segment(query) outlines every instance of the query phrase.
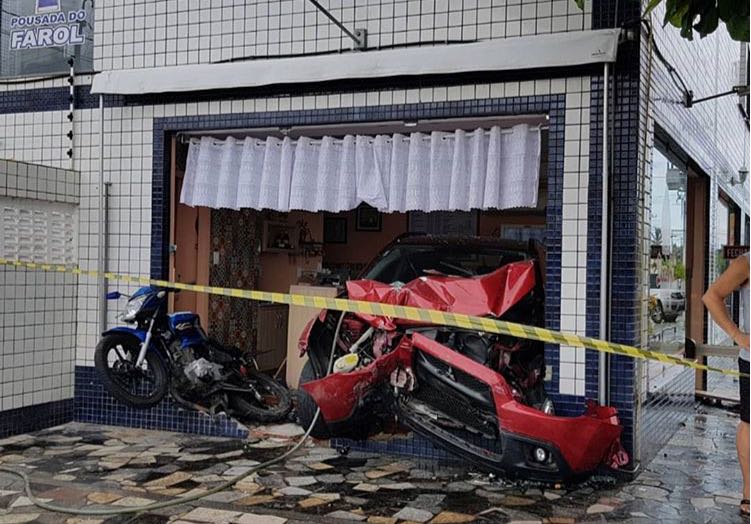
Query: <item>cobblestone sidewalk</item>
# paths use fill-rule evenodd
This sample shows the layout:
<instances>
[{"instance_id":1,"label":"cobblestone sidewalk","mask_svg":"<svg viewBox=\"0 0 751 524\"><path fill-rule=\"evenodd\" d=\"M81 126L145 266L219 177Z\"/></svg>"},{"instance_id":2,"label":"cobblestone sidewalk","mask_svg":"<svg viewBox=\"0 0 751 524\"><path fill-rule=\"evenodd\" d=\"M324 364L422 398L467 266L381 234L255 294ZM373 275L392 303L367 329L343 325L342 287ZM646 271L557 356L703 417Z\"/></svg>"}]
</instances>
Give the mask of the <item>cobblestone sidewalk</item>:
<instances>
[{"instance_id":1,"label":"cobblestone sidewalk","mask_svg":"<svg viewBox=\"0 0 751 524\"><path fill-rule=\"evenodd\" d=\"M68 517L38 510L21 494L22 484L11 476L0 474L0 524L30 522L51 523L191 523L254 524L366 522L370 523L425 522L440 524L475 522L553 523L604 522L744 522L738 513L740 475L735 459L734 434L737 417L720 410L704 410L693 416L649 466L631 483L596 480L566 489L519 484L508 484L449 466L352 452L344 456L322 445L309 444L288 461L247 479L232 489L192 503L137 516L112 517L105 520ZM248 441L206 438L180 434L73 423L0 441L0 463L29 471L37 496L71 507L135 506L201 492L282 452L302 431L293 425L256 428Z\"/></svg>"}]
</instances>

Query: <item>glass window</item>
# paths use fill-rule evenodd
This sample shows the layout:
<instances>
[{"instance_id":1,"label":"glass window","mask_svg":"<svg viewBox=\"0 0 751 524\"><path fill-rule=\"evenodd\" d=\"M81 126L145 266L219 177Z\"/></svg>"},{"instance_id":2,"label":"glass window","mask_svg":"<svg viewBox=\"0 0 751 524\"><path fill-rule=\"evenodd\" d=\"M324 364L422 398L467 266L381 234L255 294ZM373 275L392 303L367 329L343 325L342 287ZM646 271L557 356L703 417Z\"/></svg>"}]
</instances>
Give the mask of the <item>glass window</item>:
<instances>
[{"instance_id":1,"label":"glass window","mask_svg":"<svg viewBox=\"0 0 751 524\"><path fill-rule=\"evenodd\" d=\"M92 0L0 0L0 77L25 76L67 72L69 68L68 60L73 57L75 70L79 72L88 72L93 70L93 37L94 9Z\"/></svg>"},{"instance_id":2,"label":"glass window","mask_svg":"<svg viewBox=\"0 0 751 524\"><path fill-rule=\"evenodd\" d=\"M461 246L399 245L384 253L365 274L364 278L370 279L385 283L401 282L405 283L422 276L431 275L442 275L468 277L487 274L509 263L526 259L526 253L485 246Z\"/></svg>"},{"instance_id":3,"label":"glass window","mask_svg":"<svg viewBox=\"0 0 751 524\"><path fill-rule=\"evenodd\" d=\"M724 257L723 246L731 244L730 211L729 206L723 198L718 199L715 229L717 241L715 255L715 273L713 276L713 280L719 276L727 268L728 262Z\"/></svg>"},{"instance_id":4,"label":"glass window","mask_svg":"<svg viewBox=\"0 0 751 524\"><path fill-rule=\"evenodd\" d=\"M649 346L651 350L672 354L681 354L685 339L686 280L686 207L687 173L684 167L675 164L665 155L656 148L653 153L650 228L650 269L648 306L649 318ZM657 362L651 361L645 364L644 385L648 394L664 388L682 370L677 366L667 366Z\"/></svg>"},{"instance_id":5,"label":"glass window","mask_svg":"<svg viewBox=\"0 0 751 524\"><path fill-rule=\"evenodd\" d=\"M714 256L715 260L714 267L714 273L709 281L713 281L726 270L730 260L724 258L724 246L735 244L734 226L735 216L725 198L721 195L718 200L714 229L716 241ZM710 342L717 344L726 344L730 343L725 332L719 328L713 320L710 320L712 327L710 331ZM738 303L737 292L728 295L726 299L726 306L731 313L731 317L737 321L738 311Z\"/></svg>"}]
</instances>

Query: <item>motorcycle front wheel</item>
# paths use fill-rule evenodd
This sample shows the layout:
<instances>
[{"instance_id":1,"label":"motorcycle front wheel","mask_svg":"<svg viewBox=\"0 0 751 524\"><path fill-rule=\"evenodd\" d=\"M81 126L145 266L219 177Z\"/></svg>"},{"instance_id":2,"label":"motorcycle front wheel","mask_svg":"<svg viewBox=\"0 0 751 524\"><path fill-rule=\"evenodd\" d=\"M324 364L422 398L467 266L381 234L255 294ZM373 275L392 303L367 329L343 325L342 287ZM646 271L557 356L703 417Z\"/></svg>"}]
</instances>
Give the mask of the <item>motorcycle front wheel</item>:
<instances>
[{"instance_id":1,"label":"motorcycle front wheel","mask_svg":"<svg viewBox=\"0 0 751 524\"><path fill-rule=\"evenodd\" d=\"M160 402L168 392L168 373L160 357L153 351L147 351L144 361L139 367L134 366L140 350L140 342L136 337L121 333L113 333L104 337L97 345L94 358L96 369L103 385L115 399L131 407L139 409L151 408Z\"/></svg>"},{"instance_id":2,"label":"motorcycle front wheel","mask_svg":"<svg viewBox=\"0 0 751 524\"><path fill-rule=\"evenodd\" d=\"M234 416L241 419L246 419L259 422L275 422L284 419L291 409L291 394L286 388L270 377L259 373L251 372L248 376L236 381L231 390L227 391L229 404ZM243 393L237 390L242 387Z\"/></svg>"}]
</instances>

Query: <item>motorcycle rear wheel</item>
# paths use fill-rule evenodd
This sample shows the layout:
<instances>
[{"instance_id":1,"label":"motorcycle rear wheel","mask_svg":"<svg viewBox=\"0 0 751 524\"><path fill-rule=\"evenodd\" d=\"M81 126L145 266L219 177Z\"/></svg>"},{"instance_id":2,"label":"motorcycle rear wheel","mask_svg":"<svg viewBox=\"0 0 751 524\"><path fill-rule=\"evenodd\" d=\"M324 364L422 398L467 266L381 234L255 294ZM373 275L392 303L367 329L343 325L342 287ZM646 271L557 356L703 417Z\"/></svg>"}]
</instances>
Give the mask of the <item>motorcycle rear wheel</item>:
<instances>
[{"instance_id":1,"label":"motorcycle rear wheel","mask_svg":"<svg viewBox=\"0 0 751 524\"><path fill-rule=\"evenodd\" d=\"M122 333L114 333L104 336L97 345L94 356L95 366L101 381L107 391L117 400L131 407L138 409L148 409L158 404L168 392L168 373L160 357L153 351L147 351L143 364L138 370L133 366L140 349L140 342L136 337Z\"/></svg>"},{"instance_id":2,"label":"motorcycle rear wheel","mask_svg":"<svg viewBox=\"0 0 751 524\"><path fill-rule=\"evenodd\" d=\"M253 391L249 389L247 393L240 393L234 390L228 393L228 400L234 416L238 418L261 422L276 422L285 418L291 409L292 405L290 392L283 386L267 375L252 372L244 380L250 382L263 398L262 402L258 400ZM241 386L245 384L237 384Z\"/></svg>"}]
</instances>

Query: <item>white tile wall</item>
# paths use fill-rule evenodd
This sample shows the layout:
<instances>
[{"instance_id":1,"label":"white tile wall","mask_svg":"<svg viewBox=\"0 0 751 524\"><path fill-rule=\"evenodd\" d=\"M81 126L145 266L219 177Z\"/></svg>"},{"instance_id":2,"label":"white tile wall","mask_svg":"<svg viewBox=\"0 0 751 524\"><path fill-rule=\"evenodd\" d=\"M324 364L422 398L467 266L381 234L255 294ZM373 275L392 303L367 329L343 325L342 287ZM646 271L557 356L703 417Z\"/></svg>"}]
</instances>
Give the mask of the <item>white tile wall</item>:
<instances>
[{"instance_id":1,"label":"white tile wall","mask_svg":"<svg viewBox=\"0 0 751 524\"><path fill-rule=\"evenodd\" d=\"M564 80L559 79L400 90L384 90L365 93L335 93L313 96L285 96L229 101L219 101L105 109L105 175L110 183L108 241L109 270L123 273L147 275L149 271L151 213L152 133L153 119L181 115L199 115L303 109L321 109L399 103L473 99L491 96L518 96L522 92L530 94L567 94L566 134L563 216L564 252L561 325L564 329L583 334L585 325L586 231L589 135L589 77L577 77ZM96 269L98 218L98 109L76 111L75 130L77 140L74 158L81 177L80 231L78 252L79 264L86 269ZM80 365L93 365L93 348L98 340L97 321L96 281L81 276L78 286L78 321L76 362ZM584 395L583 351L572 348L562 348L560 389L562 393ZM6 155L27 159L48 158L62 159L62 152L53 147L38 149L27 147L23 139L9 136L0 151ZM0 125L11 126L19 120L34 129L34 118L19 116L0 118ZM109 323L115 324L117 310L123 305L110 302ZM51 122L64 116L64 112L56 112ZM126 291L128 286L110 284ZM40 127L33 132L45 133Z\"/></svg>"},{"instance_id":2,"label":"white tile wall","mask_svg":"<svg viewBox=\"0 0 751 524\"><path fill-rule=\"evenodd\" d=\"M590 114L590 77L566 78L566 100L562 220L561 283L561 330L586 336L586 274L588 202ZM560 352L560 367L559 390L561 394L585 396L585 370L584 349L561 345Z\"/></svg>"},{"instance_id":3,"label":"white tile wall","mask_svg":"<svg viewBox=\"0 0 751 524\"><path fill-rule=\"evenodd\" d=\"M194 0L186 1L114 0L97 4L95 35L95 70L140 68L215 62L250 57L272 57L348 50L352 48L352 41L307 0ZM369 48L504 38L545 33L586 30L590 27L591 1L581 11L572 0L367 0L360 1L332 0L323 4L349 29L365 28L368 32Z\"/></svg>"},{"instance_id":4,"label":"white tile wall","mask_svg":"<svg viewBox=\"0 0 751 524\"><path fill-rule=\"evenodd\" d=\"M76 276L71 274L43 272L0 267L0 286L3 306L0 312L0 359L1 387L0 394L0 411L41 403L73 398L74 351L76 323L75 310L77 295Z\"/></svg>"},{"instance_id":5,"label":"white tile wall","mask_svg":"<svg viewBox=\"0 0 751 524\"><path fill-rule=\"evenodd\" d=\"M76 307L78 297L77 276L70 274L36 271L0 266L0 411L72 398L75 359ZM0 201L0 257L29 261L74 264L76 260L78 182L73 172L30 164L0 161L0 179L2 183ZM23 136L18 141L23 144Z\"/></svg>"},{"instance_id":6,"label":"white tile wall","mask_svg":"<svg viewBox=\"0 0 751 524\"><path fill-rule=\"evenodd\" d=\"M560 93L567 93L563 227L564 231L562 327L583 334L585 305L586 223L589 120L589 78L574 78L413 89L282 97L105 109L105 173L109 183L108 270L147 275L150 251L152 128L153 118L186 115L316 109ZM154 67L242 58L337 51L350 49L351 42L306 0L232 0L186 1L111 0L96 5L95 66L97 70ZM356 3L334 0L325 4L348 28L367 28L369 47L440 43L447 41L493 39L554 32L586 30L590 28L591 2L581 12L571 0L462 0L367 0ZM75 146L74 166L81 174L79 264L88 270L96 267L98 219L98 110L78 110L74 119ZM0 129L9 130L0 141L0 153L7 157L66 167L65 111L0 116ZM82 277L79 282L77 362L90 365L96 338L96 282ZM562 348L561 391L579 395L583 390L583 363L573 348ZM108 319L115 323L115 304ZM64 79L51 84L64 86Z\"/></svg>"}]
</instances>

